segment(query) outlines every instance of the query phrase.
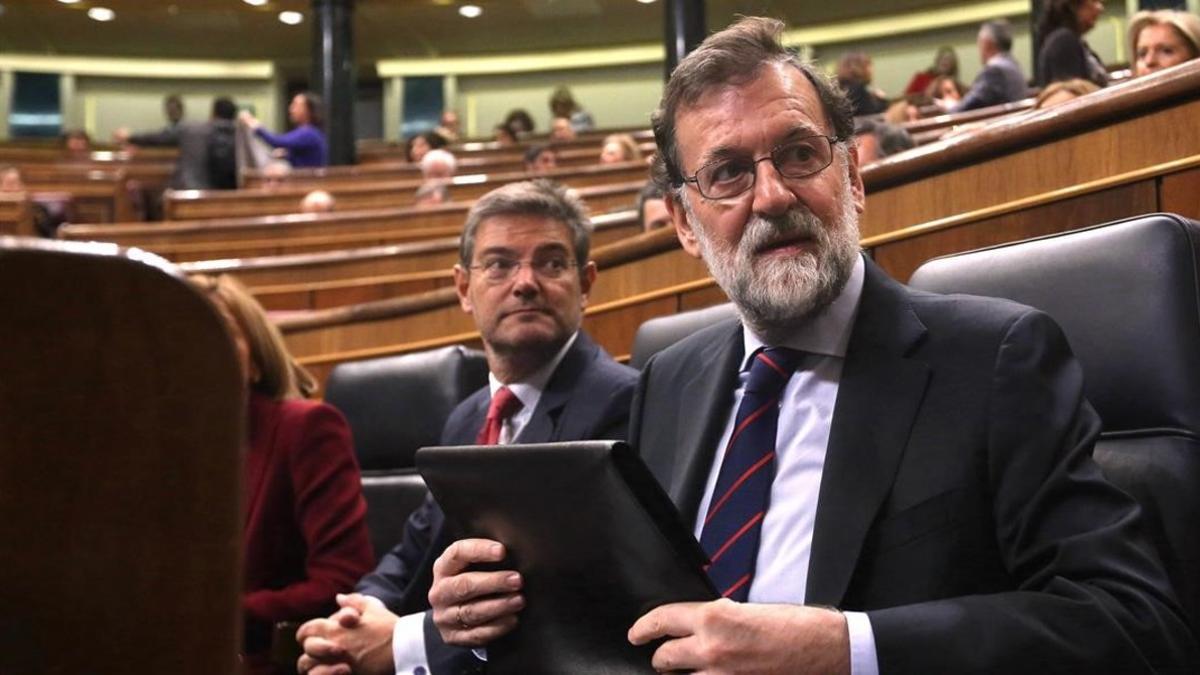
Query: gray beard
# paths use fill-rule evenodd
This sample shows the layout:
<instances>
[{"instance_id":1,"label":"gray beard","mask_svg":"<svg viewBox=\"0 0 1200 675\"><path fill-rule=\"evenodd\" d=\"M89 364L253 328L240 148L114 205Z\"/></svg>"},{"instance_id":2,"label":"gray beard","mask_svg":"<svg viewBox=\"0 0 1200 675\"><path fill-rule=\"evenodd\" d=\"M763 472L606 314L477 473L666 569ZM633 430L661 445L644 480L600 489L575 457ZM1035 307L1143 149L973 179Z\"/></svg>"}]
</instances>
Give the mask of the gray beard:
<instances>
[{"instance_id":1,"label":"gray beard","mask_svg":"<svg viewBox=\"0 0 1200 675\"><path fill-rule=\"evenodd\" d=\"M696 234L702 257L715 280L735 304L744 323L757 335L769 344L780 344L806 321L822 311L838 297L850 275L860 251L858 225L848 177L843 180L841 209L832 227L827 227L803 205L782 216L768 219L755 215L748 221L736 250L712 240L690 206L686 193L680 195L689 224ZM770 242L797 236L810 237L816 244L815 254L803 254L787 260L756 261L754 252Z\"/></svg>"}]
</instances>

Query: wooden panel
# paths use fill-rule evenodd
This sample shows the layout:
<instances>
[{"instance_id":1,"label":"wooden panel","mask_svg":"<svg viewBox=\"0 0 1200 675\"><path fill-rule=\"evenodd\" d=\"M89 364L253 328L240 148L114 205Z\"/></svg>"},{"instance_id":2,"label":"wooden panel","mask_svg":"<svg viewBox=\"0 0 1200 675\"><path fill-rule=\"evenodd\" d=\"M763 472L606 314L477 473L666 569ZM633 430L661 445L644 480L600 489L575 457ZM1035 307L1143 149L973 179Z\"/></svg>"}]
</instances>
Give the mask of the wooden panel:
<instances>
[{"instance_id":1,"label":"wooden panel","mask_svg":"<svg viewBox=\"0 0 1200 675\"><path fill-rule=\"evenodd\" d=\"M1166 212L1176 213L1189 218L1200 220L1200 168L1163 176L1160 186L1160 196L1159 209Z\"/></svg>"},{"instance_id":2,"label":"wooden panel","mask_svg":"<svg viewBox=\"0 0 1200 675\"><path fill-rule=\"evenodd\" d=\"M680 311L688 311L725 303L729 301L723 290L714 283L710 287L685 293L680 298Z\"/></svg>"},{"instance_id":3,"label":"wooden panel","mask_svg":"<svg viewBox=\"0 0 1200 675\"><path fill-rule=\"evenodd\" d=\"M1200 115L1200 100L1193 100L1057 140L880 191L869 192L862 227L863 236L875 236L913 225L979 209L1143 168L1200 153L1200 127L1194 123Z\"/></svg>"},{"instance_id":4,"label":"wooden panel","mask_svg":"<svg viewBox=\"0 0 1200 675\"><path fill-rule=\"evenodd\" d=\"M627 298L654 289L672 286L706 277L708 273L702 262L688 255L679 247L668 251L645 257L633 262L602 270L599 274L589 299L592 305Z\"/></svg>"},{"instance_id":5,"label":"wooden panel","mask_svg":"<svg viewBox=\"0 0 1200 675\"><path fill-rule=\"evenodd\" d=\"M314 281L332 280L444 268L449 269L457 259L457 249L448 249L437 253L423 252L400 256L382 256L359 259L351 258L326 264L312 265L248 267L234 270L222 270L234 274L248 286L295 283L299 279ZM197 267L187 269L200 271Z\"/></svg>"},{"instance_id":6,"label":"wooden panel","mask_svg":"<svg viewBox=\"0 0 1200 675\"><path fill-rule=\"evenodd\" d=\"M1047 234L1085 227L1129 216L1151 212L1157 209L1156 180L1149 179L1061 201L1051 202L1016 212L924 234L877 246L873 250L874 260L897 280L907 280L919 265L934 257Z\"/></svg>"},{"instance_id":7,"label":"wooden panel","mask_svg":"<svg viewBox=\"0 0 1200 675\"><path fill-rule=\"evenodd\" d=\"M648 319L676 313L679 301L674 295L627 306L613 311L587 315L583 324L584 328L593 339L611 354L628 354L637 328Z\"/></svg>"},{"instance_id":8,"label":"wooden panel","mask_svg":"<svg viewBox=\"0 0 1200 675\"><path fill-rule=\"evenodd\" d=\"M191 675L235 672L241 608L239 553L243 515L239 504L245 407L242 377L225 326L210 304L172 273L116 253L110 247L0 238L0 303L9 326L0 355L4 395L0 397L0 566L5 580L0 586L0 674L128 672Z\"/></svg>"}]
</instances>

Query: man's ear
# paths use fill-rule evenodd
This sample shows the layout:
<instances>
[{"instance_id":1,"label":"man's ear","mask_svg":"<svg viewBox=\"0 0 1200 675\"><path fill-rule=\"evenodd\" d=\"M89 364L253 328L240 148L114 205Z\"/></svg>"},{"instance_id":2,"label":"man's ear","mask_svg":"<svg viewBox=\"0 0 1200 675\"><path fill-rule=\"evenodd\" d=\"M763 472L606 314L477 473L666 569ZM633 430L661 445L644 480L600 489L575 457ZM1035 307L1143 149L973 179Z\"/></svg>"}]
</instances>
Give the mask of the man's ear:
<instances>
[{"instance_id":1,"label":"man's ear","mask_svg":"<svg viewBox=\"0 0 1200 675\"><path fill-rule=\"evenodd\" d=\"M865 211L865 189L859 169L858 145L852 141L846 144L848 148L847 159L847 170L849 175L850 185L856 212L860 215Z\"/></svg>"},{"instance_id":2,"label":"man's ear","mask_svg":"<svg viewBox=\"0 0 1200 675\"><path fill-rule=\"evenodd\" d=\"M453 270L455 287L462 310L469 314L473 314L473 307L469 295L469 270L465 269L461 264L455 264Z\"/></svg>"},{"instance_id":3,"label":"man's ear","mask_svg":"<svg viewBox=\"0 0 1200 675\"><path fill-rule=\"evenodd\" d=\"M686 252L696 258L700 258L700 248L691 224L688 221L686 211L682 203L682 196L677 194L668 194L665 203L667 211L682 247Z\"/></svg>"},{"instance_id":4,"label":"man's ear","mask_svg":"<svg viewBox=\"0 0 1200 675\"><path fill-rule=\"evenodd\" d=\"M581 307L587 307L589 294L597 276L597 267L594 261L589 260L580 272L581 294Z\"/></svg>"}]
</instances>

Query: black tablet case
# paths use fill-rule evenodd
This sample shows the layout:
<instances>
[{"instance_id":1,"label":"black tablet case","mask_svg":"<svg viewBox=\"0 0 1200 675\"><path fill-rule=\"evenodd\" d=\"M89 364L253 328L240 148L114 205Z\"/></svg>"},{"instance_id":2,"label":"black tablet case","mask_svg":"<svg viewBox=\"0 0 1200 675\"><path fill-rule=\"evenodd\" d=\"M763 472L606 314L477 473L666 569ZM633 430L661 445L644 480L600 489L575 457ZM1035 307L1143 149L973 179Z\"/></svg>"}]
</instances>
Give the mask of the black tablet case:
<instances>
[{"instance_id":1,"label":"black tablet case","mask_svg":"<svg viewBox=\"0 0 1200 675\"><path fill-rule=\"evenodd\" d=\"M708 560L667 495L633 451L623 443L602 441L539 444L421 448L415 462L452 529L464 536L489 538L505 543L509 556L499 569L516 569L523 574L526 605L513 632L488 646L488 672L492 674L569 674L652 673L650 658L658 643L636 648L628 643L627 631L642 614L663 603L713 600L717 596L703 568Z\"/></svg>"}]
</instances>

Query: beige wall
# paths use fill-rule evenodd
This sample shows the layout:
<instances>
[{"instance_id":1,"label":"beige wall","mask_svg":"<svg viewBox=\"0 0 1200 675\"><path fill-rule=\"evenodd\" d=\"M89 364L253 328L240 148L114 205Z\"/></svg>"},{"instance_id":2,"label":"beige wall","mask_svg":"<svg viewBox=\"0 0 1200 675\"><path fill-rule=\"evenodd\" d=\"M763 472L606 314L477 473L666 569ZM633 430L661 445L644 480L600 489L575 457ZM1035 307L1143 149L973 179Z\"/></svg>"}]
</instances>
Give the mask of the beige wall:
<instances>
[{"instance_id":1,"label":"beige wall","mask_svg":"<svg viewBox=\"0 0 1200 675\"><path fill-rule=\"evenodd\" d=\"M161 100L167 95L175 92L184 99L186 121L202 121L209 117L213 98L222 95L231 96L239 106L253 106L259 116L271 125L279 109L275 88L270 80L257 81L193 79L183 80L82 76L76 76L74 96L69 100L64 100L64 118L78 121L93 137L102 140L109 139L117 128L124 126L136 131L159 130L165 123Z\"/></svg>"},{"instance_id":2,"label":"beige wall","mask_svg":"<svg viewBox=\"0 0 1200 675\"><path fill-rule=\"evenodd\" d=\"M545 131L549 129L550 115L548 103L551 92L559 85L568 85L579 104L592 114L598 128L649 126L649 118L658 102L662 87L662 65L657 63L494 75L460 75L457 79L457 94L454 104L465 120L467 134L474 136L489 136L494 125L502 121L509 111L515 108L525 108L535 120L537 130Z\"/></svg>"}]
</instances>

